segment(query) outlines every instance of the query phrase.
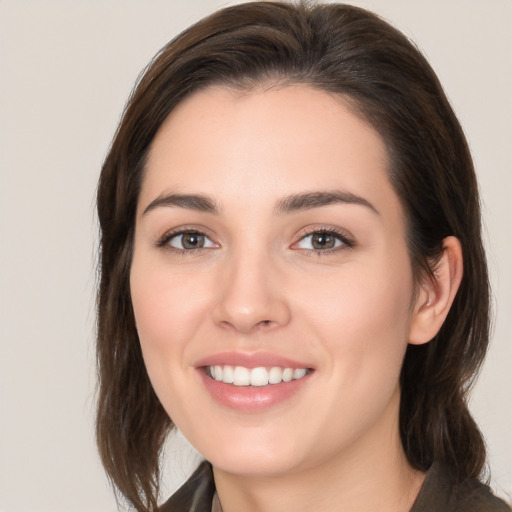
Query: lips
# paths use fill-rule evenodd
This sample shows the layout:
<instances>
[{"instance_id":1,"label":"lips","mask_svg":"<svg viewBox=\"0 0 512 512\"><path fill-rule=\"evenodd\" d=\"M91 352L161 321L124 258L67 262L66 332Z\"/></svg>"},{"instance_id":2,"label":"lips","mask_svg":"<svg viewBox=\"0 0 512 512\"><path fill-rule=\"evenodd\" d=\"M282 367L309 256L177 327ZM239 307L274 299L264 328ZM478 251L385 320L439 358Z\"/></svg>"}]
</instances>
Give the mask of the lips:
<instances>
[{"instance_id":1,"label":"lips","mask_svg":"<svg viewBox=\"0 0 512 512\"><path fill-rule=\"evenodd\" d=\"M238 353L223 353L208 357L197 362L196 367L207 391L214 400L224 406L241 411L256 412L270 408L289 399L303 388L315 370L307 363L293 360L273 354L267 353L244 354Z\"/></svg>"}]
</instances>

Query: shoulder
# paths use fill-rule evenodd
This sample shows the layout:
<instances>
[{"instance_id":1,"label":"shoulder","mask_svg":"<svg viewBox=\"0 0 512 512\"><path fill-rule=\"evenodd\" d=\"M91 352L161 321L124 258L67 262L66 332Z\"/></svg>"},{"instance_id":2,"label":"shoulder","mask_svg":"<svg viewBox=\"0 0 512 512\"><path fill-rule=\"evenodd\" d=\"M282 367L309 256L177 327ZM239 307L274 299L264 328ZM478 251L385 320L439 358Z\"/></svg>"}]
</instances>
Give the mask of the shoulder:
<instances>
[{"instance_id":1,"label":"shoulder","mask_svg":"<svg viewBox=\"0 0 512 512\"><path fill-rule=\"evenodd\" d=\"M215 491L215 487L211 465L205 461L203 461L189 479L159 508L159 512L210 512Z\"/></svg>"},{"instance_id":2,"label":"shoulder","mask_svg":"<svg viewBox=\"0 0 512 512\"><path fill-rule=\"evenodd\" d=\"M434 464L428 472L421 490L410 512L511 512L510 508L500 499L493 495L488 486L475 479L469 479L462 481L457 481L447 467L438 462Z\"/></svg>"},{"instance_id":3,"label":"shoulder","mask_svg":"<svg viewBox=\"0 0 512 512\"><path fill-rule=\"evenodd\" d=\"M503 501L494 495L491 491L488 486L474 479L462 483L455 487L455 501L457 504L456 512L511 512L510 507Z\"/></svg>"}]
</instances>

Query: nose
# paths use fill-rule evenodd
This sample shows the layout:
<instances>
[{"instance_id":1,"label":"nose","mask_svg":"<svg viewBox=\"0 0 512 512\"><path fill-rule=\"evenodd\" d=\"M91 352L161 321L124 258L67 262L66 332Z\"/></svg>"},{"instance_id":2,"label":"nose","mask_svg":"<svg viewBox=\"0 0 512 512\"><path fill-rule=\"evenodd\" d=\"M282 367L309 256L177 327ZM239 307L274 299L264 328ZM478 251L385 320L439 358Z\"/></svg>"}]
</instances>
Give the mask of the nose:
<instances>
[{"instance_id":1,"label":"nose","mask_svg":"<svg viewBox=\"0 0 512 512\"><path fill-rule=\"evenodd\" d=\"M215 323L224 328L232 329L242 334L248 334L261 330L270 330L287 324L291 318L289 303L281 273L272 263L270 257L252 254L245 257L234 258L227 262L222 277L222 283L219 290L218 300L214 306L213 317Z\"/></svg>"}]
</instances>

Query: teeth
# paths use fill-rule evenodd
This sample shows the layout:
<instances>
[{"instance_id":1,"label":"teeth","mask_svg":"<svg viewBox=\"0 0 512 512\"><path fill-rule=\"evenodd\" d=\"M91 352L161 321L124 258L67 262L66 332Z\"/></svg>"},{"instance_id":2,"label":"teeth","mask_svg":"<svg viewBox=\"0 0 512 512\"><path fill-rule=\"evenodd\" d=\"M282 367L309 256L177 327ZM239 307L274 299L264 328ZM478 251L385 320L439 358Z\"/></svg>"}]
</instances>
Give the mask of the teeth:
<instances>
[{"instance_id":1,"label":"teeth","mask_svg":"<svg viewBox=\"0 0 512 512\"><path fill-rule=\"evenodd\" d=\"M303 368L299 368L301 369L295 369L293 374L293 378L294 380L299 379L305 376L307 372L307 370Z\"/></svg>"},{"instance_id":2,"label":"teeth","mask_svg":"<svg viewBox=\"0 0 512 512\"><path fill-rule=\"evenodd\" d=\"M282 380L282 369L278 367L272 367L269 372L269 383L272 384L277 384L281 382Z\"/></svg>"},{"instance_id":3,"label":"teeth","mask_svg":"<svg viewBox=\"0 0 512 512\"><path fill-rule=\"evenodd\" d=\"M259 367L250 369L245 367L224 365L224 366L217 365L215 366L210 366L206 368L207 375L217 381L238 386L255 386L259 387L269 385L300 379L308 374L308 370L304 368L289 368L273 367L269 368L263 367Z\"/></svg>"},{"instance_id":4,"label":"teeth","mask_svg":"<svg viewBox=\"0 0 512 512\"><path fill-rule=\"evenodd\" d=\"M230 384L234 382L234 370L232 366L225 366L223 367L222 380L224 382Z\"/></svg>"},{"instance_id":5,"label":"teeth","mask_svg":"<svg viewBox=\"0 0 512 512\"><path fill-rule=\"evenodd\" d=\"M234 368L234 375L233 384L236 386L248 386L250 383L250 370L244 367L243 367L238 366Z\"/></svg>"},{"instance_id":6,"label":"teeth","mask_svg":"<svg viewBox=\"0 0 512 512\"><path fill-rule=\"evenodd\" d=\"M250 373L250 382L251 386L264 386L268 385L269 381L268 371L263 367L259 367L251 370Z\"/></svg>"},{"instance_id":7,"label":"teeth","mask_svg":"<svg viewBox=\"0 0 512 512\"><path fill-rule=\"evenodd\" d=\"M293 369L289 368L285 368L283 371L283 373L282 378L284 382L289 382L292 380L293 376Z\"/></svg>"}]
</instances>

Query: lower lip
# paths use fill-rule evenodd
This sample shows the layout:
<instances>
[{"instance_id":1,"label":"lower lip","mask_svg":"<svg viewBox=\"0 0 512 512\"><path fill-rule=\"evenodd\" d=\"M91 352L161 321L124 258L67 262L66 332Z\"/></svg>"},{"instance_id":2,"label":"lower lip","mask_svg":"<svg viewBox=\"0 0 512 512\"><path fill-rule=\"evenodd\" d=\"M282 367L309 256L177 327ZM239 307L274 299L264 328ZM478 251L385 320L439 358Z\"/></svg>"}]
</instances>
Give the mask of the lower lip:
<instances>
[{"instance_id":1,"label":"lower lip","mask_svg":"<svg viewBox=\"0 0 512 512\"><path fill-rule=\"evenodd\" d=\"M206 388L212 397L220 404L229 408L247 412L260 412L271 408L289 399L299 391L309 380L312 374L310 373L300 379L264 386L236 386L217 381L206 375L204 368L198 370Z\"/></svg>"}]
</instances>

